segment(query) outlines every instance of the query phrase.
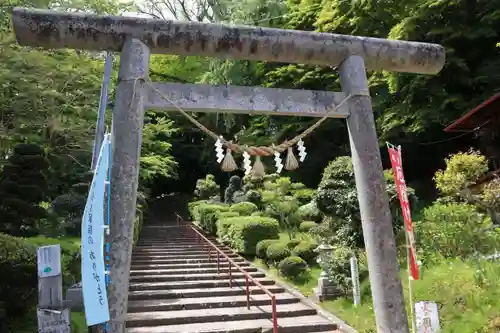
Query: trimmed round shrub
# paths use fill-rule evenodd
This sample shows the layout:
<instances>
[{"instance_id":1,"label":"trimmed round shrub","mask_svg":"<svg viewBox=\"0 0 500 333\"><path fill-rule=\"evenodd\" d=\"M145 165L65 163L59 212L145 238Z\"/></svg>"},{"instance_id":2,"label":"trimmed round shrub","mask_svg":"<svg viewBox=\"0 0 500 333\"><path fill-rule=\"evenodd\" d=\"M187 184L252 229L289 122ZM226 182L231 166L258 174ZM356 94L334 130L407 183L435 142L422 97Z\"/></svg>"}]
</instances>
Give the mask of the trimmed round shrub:
<instances>
[{"instance_id":1,"label":"trimmed round shrub","mask_svg":"<svg viewBox=\"0 0 500 333\"><path fill-rule=\"evenodd\" d=\"M279 271L283 276L290 277L296 277L301 275L307 272L308 268L307 263L301 258L297 256L290 256L280 261L278 267Z\"/></svg>"},{"instance_id":2,"label":"trimmed round shrub","mask_svg":"<svg viewBox=\"0 0 500 333\"><path fill-rule=\"evenodd\" d=\"M266 257L270 262L277 263L289 256L290 256L291 252L287 245L282 243L275 243L269 245L266 251Z\"/></svg>"},{"instance_id":3,"label":"trimmed round shrub","mask_svg":"<svg viewBox=\"0 0 500 333\"><path fill-rule=\"evenodd\" d=\"M241 215L237 212L231 211L218 211L220 212L216 212L216 216L217 220L234 217L237 217Z\"/></svg>"},{"instance_id":4,"label":"trimmed round shrub","mask_svg":"<svg viewBox=\"0 0 500 333\"><path fill-rule=\"evenodd\" d=\"M271 244L275 243L278 241L275 239L267 239L265 240L259 241L256 246L256 255L258 258L265 259L266 257L266 252L268 248Z\"/></svg>"},{"instance_id":5,"label":"trimmed round shrub","mask_svg":"<svg viewBox=\"0 0 500 333\"><path fill-rule=\"evenodd\" d=\"M295 191L293 194L294 198L302 205L309 203L313 198L315 193L315 190L309 189L303 188L305 189L300 189Z\"/></svg>"},{"instance_id":6,"label":"trimmed round shrub","mask_svg":"<svg viewBox=\"0 0 500 333\"><path fill-rule=\"evenodd\" d=\"M264 212L260 211L255 211L257 212L254 212L250 215L253 216L259 216L263 217L266 216Z\"/></svg>"},{"instance_id":7,"label":"trimmed round shrub","mask_svg":"<svg viewBox=\"0 0 500 333\"><path fill-rule=\"evenodd\" d=\"M301 258L309 264L314 264L318 253L314 252L318 245L314 242L308 241L302 241L292 250L293 254Z\"/></svg>"},{"instance_id":8,"label":"trimmed round shrub","mask_svg":"<svg viewBox=\"0 0 500 333\"><path fill-rule=\"evenodd\" d=\"M220 189L220 187L215 181L215 176L211 174L209 174L203 179L198 179L196 183L196 187L194 193L197 198L201 200L208 199L211 197L215 196L219 193Z\"/></svg>"},{"instance_id":9,"label":"trimmed round shrub","mask_svg":"<svg viewBox=\"0 0 500 333\"><path fill-rule=\"evenodd\" d=\"M302 241L300 240L291 240L287 242L287 247L291 250L292 250Z\"/></svg>"},{"instance_id":10,"label":"trimmed round shrub","mask_svg":"<svg viewBox=\"0 0 500 333\"><path fill-rule=\"evenodd\" d=\"M341 289L345 294L349 291L351 282L350 269L350 259L352 255L352 249L342 246L338 246L333 250L332 255L328 267L328 279L336 283L337 287Z\"/></svg>"},{"instance_id":11,"label":"trimmed round shrub","mask_svg":"<svg viewBox=\"0 0 500 333\"><path fill-rule=\"evenodd\" d=\"M300 218L306 221L311 221L320 222L322 217L321 213L317 207L316 203L317 202L313 201L309 203L302 206L298 208L298 214Z\"/></svg>"},{"instance_id":12,"label":"trimmed round shrub","mask_svg":"<svg viewBox=\"0 0 500 333\"><path fill-rule=\"evenodd\" d=\"M317 223L313 221L305 221L300 224L299 229L300 232L309 232L309 230L317 226Z\"/></svg>"},{"instance_id":13,"label":"trimmed round shrub","mask_svg":"<svg viewBox=\"0 0 500 333\"><path fill-rule=\"evenodd\" d=\"M255 190L248 190L248 192L246 192L246 200L249 202L256 204L257 206L261 205L262 201L262 197L259 191Z\"/></svg>"},{"instance_id":14,"label":"trimmed round shrub","mask_svg":"<svg viewBox=\"0 0 500 333\"><path fill-rule=\"evenodd\" d=\"M239 217L226 218L217 221L218 233L219 238L226 240L233 249L242 254L249 255L256 255L256 246L259 241L267 239L279 239L279 224L277 220L268 217L252 216L241 216Z\"/></svg>"},{"instance_id":15,"label":"trimmed round shrub","mask_svg":"<svg viewBox=\"0 0 500 333\"><path fill-rule=\"evenodd\" d=\"M233 204L230 208L231 213L232 212L236 212L243 216L248 216L258 210L258 209L257 205L251 202L241 202L239 203Z\"/></svg>"}]
</instances>

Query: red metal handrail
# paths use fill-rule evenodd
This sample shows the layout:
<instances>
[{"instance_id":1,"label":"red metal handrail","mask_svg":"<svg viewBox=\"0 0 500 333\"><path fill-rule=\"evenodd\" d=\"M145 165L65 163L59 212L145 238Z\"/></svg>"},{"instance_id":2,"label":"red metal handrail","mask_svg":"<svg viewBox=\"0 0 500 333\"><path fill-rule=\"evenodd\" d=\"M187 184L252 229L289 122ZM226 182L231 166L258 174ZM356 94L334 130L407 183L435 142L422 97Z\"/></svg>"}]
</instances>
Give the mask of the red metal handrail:
<instances>
[{"instance_id":1,"label":"red metal handrail","mask_svg":"<svg viewBox=\"0 0 500 333\"><path fill-rule=\"evenodd\" d=\"M273 333L279 333L277 318L276 303L276 296L265 287L234 261L225 253L221 250L212 242L208 239L191 223L186 221L179 215L175 213L177 217L177 226L180 226L181 223L191 229L195 234L198 242L202 240L209 245L208 252L210 262L211 258L211 249L213 248L217 255L217 274L220 274L220 255L227 260L229 264L229 284L232 289L232 272L231 267L233 266L243 274L245 279L245 284L247 303L247 308L250 309L250 294L249 281L251 281L271 298Z\"/></svg>"}]
</instances>

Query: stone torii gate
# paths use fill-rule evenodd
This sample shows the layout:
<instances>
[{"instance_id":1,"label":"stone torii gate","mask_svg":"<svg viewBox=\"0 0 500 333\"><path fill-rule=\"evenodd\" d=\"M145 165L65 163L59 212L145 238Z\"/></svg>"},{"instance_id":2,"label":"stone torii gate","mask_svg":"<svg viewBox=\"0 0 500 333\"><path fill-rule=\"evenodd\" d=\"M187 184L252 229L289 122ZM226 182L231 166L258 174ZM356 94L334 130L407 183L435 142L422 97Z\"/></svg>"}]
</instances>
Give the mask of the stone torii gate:
<instances>
[{"instance_id":1,"label":"stone torii gate","mask_svg":"<svg viewBox=\"0 0 500 333\"><path fill-rule=\"evenodd\" d=\"M113 119L113 144L111 246L111 284L108 292L111 318L110 333L126 333L125 324L138 175L144 108L161 108L172 109L172 105L160 99L144 81L148 77L150 53L208 56L231 59L307 64L339 67L343 92L332 92L228 86L224 87L201 85L154 83L154 87L187 111L204 112L208 111L277 115L295 115L320 117L347 96L353 97L331 117L346 118L347 122L368 263L378 333L405 333L409 332L395 243L371 101L368 92L366 70L379 70L436 75L443 67L445 60L444 49L439 45L322 33L192 22L166 21L129 17L117 17L16 8L13 12L13 22L18 44L48 48L66 48L121 52L119 76Z\"/></svg>"}]
</instances>

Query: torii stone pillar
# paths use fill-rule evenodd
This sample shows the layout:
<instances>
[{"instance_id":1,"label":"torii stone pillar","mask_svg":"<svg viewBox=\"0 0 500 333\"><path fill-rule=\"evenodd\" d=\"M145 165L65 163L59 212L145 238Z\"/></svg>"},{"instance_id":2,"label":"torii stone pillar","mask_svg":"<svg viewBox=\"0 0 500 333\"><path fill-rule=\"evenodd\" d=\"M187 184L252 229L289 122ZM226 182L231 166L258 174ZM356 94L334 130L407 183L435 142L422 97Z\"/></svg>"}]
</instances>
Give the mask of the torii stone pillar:
<instances>
[{"instance_id":1,"label":"torii stone pillar","mask_svg":"<svg viewBox=\"0 0 500 333\"><path fill-rule=\"evenodd\" d=\"M122 52L113 128L114 142L112 179L111 264L111 285L109 289L109 302L112 322L110 326L110 333L125 333L125 317L127 310L127 299L137 184L144 107L168 107L167 103L160 102L151 91L146 91L141 81L133 81L148 74L148 53L208 56L231 59L297 63L330 66L339 66L343 93L335 93L240 87L215 87L196 85L155 84L155 87L166 93L182 107L195 111L208 111L216 109L228 112L286 115L322 116L330 106L349 94L366 92L368 88L365 70L381 70L412 73L436 74L442 69L445 59L444 50L440 45L321 33L193 22L166 21L127 17L116 17L15 8L13 12L14 29L19 44L49 48L67 48ZM349 101L349 105L333 115L347 120L365 242L368 258L369 272L378 333L409 333L401 282L398 275L399 268L387 195L385 190L381 160L371 103L369 96L356 95ZM134 83L137 89L131 94Z\"/></svg>"}]
</instances>

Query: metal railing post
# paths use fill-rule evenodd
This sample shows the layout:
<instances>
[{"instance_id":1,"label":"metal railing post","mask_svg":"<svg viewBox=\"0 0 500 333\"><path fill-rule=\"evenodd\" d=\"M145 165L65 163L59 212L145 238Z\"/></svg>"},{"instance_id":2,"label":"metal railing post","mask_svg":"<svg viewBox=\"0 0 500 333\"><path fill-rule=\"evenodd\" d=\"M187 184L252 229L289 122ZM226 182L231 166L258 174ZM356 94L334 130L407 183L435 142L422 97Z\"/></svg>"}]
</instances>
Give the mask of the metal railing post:
<instances>
[{"instance_id":1,"label":"metal railing post","mask_svg":"<svg viewBox=\"0 0 500 333\"><path fill-rule=\"evenodd\" d=\"M250 296L249 285L249 281L247 273L245 273L245 281L246 291L247 307L248 311L250 308Z\"/></svg>"},{"instance_id":2,"label":"metal railing post","mask_svg":"<svg viewBox=\"0 0 500 333\"><path fill-rule=\"evenodd\" d=\"M277 317L276 302L276 298L274 295L271 297L272 311L273 330L273 333L279 333L278 326Z\"/></svg>"},{"instance_id":3,"label":"metal railing post","mask_svg":"<svg viewBox=\"0 0 500 333\"><path fill-rule=\"evenodd\" d=\"M185 228L189 228L190 233L195 233L198 242L202 241L204 244L203 249L205 249L205 245L208 246L209 263L211 260L212 250L216 251L217 261L217 274L220 274L220 270L221 256L227 260L229 273L229 285L231 289L233 286L233 281L232 270L233 264L236 269L244 274L245 282L245 290L247 302L247 309L250 309L250 282L254 283L259 288L271 298L272 312L273 333L279 333L276 305L276 296L260 283L250 275L246 269L240 266L234 261L224 252L215 245L208 239L194 226L190 222L186 222L177 214L179 220Z\"/></svg>"},{"instance_id":4,"label":"metal railing post","mask_svg":"<svg viewBox=\"0 0 500 333\"><path fill-rule=\"evenodd\" d=\"M220 274L220 255L218 251L217 254L217 274Z\"/></svg>"}]
</instances>

